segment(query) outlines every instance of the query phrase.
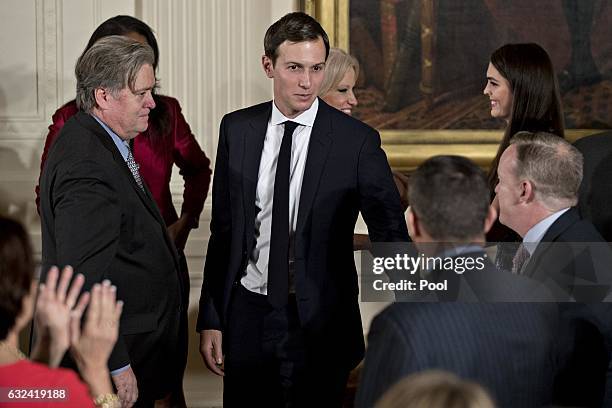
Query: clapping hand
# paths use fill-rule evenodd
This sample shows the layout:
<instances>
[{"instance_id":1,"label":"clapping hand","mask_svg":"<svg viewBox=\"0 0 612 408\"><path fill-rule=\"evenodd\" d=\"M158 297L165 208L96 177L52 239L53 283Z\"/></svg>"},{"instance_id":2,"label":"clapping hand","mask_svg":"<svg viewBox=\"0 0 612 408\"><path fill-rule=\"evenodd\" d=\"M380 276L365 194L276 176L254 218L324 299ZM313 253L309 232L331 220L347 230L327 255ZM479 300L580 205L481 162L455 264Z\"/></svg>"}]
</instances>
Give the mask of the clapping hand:
<instances>
[{"instance_id":1,"label":"clapping hand","mask_svg":"<svg viewBox=\"0 0 612 408\"><path fill-rule=\"evenodd\" d=\"M107 365L109 357L118 337L119 321L122 311L123 301L116 301L116 286L111 286L110 281L106 280L101 284L94 284L91 290L89 305L82 328L80 316L73 315L70 322L70 336L71 352L83 377L90 387L94 395L107 393L112 389Z\"/></svg>"},{"instance_id":2,"label":"clapping hand","mask_svg":"<svg viewBox=\"0 0 612 408\"><path fill-rule=\"evenodd\" d=\"M70 320L80 320L89 300L89 294L85 293L78 298L84 283L84 277L80 274L75 277L74 281L70 284L73 273L72 267L68 266L62 270L60 277L58 267L52 267L49 271L45 282L40 284L38 296L36 303L35 330L37 338L32 353L33 359L46 363L53 368L58 366L70 344Z\"/></svg>"}]
</instances>

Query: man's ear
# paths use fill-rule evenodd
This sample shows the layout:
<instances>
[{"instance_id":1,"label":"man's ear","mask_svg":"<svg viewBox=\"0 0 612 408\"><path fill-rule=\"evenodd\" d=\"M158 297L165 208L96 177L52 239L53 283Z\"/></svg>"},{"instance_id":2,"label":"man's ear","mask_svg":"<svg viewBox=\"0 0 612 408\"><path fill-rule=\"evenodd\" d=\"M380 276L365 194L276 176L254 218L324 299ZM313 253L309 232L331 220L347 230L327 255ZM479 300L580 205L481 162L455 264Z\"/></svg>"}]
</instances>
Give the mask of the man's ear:
<instances>
[{"instance_id":1,"label":"man's ear","mask_svg":"<svg viewBox=\"0 0 612 408\"><path fill-rule=\"evenodd\" d=\"M109 91L108 91L103 88L97 88L94 90L94 94L97 106L101 108L100 109L104 110L109 108L109 100L112 96Z\"/></svg>"},{"instance_id":2,"label":"man's ear","mask_svg":"<svg viewBox=\"0 0 612 408\"><path fill-rule=\"evenodd\" d=\"M410 205L407 210L407 226L409 234L413 241L421 235L420 228L419 220L417 216L412 209Z\"/></svg>"},{"instance_id":3,"label":"man's ear","mask_svg":"<svg viewBox=\"0 0 612 408\"><path fill-rule=\"evenodd\" d=\"M529 180L522 180L521 183L520 187L521 191L520 195L519 200L522 203L528 203L534 200L535 200L535 189L533 183Z\"/></svg>"},{"instance_id":4,"label":"man's ear","mask_svg":"<svg viewBox=\"0 0 612 408\"><path fill-rule=\"evenodd\" d=\"M262 57L262 66L268 78L273 78L274 76L274 65L272 61L268 56L264 55Z\"/></svg>"},{"instance_id":5,"label":"man's ear","mask_svg":"<svg viewBox=\"0 0 612 408\"><path fill-rule=\"evenodd\" d=\"M497 218L498 215L497 210L493 204L492 203L489 207L487 215L485 219L484 226L484 234L488 233Z\"/></svg>"}]
</instances>

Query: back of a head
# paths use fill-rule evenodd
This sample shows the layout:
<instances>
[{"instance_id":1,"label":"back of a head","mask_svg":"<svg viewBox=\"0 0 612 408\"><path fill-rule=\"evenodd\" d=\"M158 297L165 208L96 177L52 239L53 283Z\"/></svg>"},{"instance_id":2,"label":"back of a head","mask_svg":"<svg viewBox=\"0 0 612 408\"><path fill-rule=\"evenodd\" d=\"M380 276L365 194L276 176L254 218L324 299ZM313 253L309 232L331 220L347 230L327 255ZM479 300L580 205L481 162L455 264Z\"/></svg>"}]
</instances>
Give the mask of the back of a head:
<instances>
[{"instance_id":1,"label":"back of a head","mask_svg":"<svg viewBox=\"0 0 612 408\"><path fill-rule=\"evenodd\" d=\"M139 34L146 38L148 44L153 50L155 57L153 66L156 70L159 58L159 50L157 42L152 29L144 22L134 17L125 15L119 15L108 19L99 25L92 34L84 51L85 52L91 48L95 42L105 37L113 35L120 35L124 36L133 33Z\"/></svg>"},{"instance_id":2,"label":"back of a head","mask_svg":"<svg viewBox=\"0 0 612 408\"><path fill-rule=\"evenodd\" d=\"M339 84L349 69L353 69L355 72L355 80L359 74L359 63L353 56L338 48L331 48L325 66L325 76L318 95L322 97Z\"/></svg>"},{"instance_id":3,"label":"back of a head","mask_svg":"<svg viewBox=\"0 0 612 408\"><path fill-rule=\"evenodd\" d=\"M442 371L434 370L411 375L402 379L388 389L374 407L379 408L495 408L495 404L483 388L475 383L462 380L454 374Z\"/></svg>"},{"instance_id":4,"label":"back of a head","mask_svg":"<svg viewBox=\"0 0 612 408\"><path fill-rule=\"evenodd\" d=\"M409 182L409 200L411 208L432 238L441 242L465 242L484 236L484 225L488 214L490 194L484 172L475 164L466 158L458 156L435 156L424 162L411 176Z\"/></svg>"},{"instance_id":5,"label":"back of a head","mask_svg":"<svg viewBox=\"0 0 612 408\"><path fill-rule=\"evenodd\" d=\"M5 339L9 331L15 323L16 318L22 310L22 304L24 297L28 295L34 271L34 263L31 244L27 233L19 222L0 216L0 341Z\"/></svg>"},{"instance_id":6,"label":"back of a head","mask_svg":"<svg viewBox=\"0 0 612 408\"><path fill-rule=\"evenodd\" d=\"M86 112L91 112L96 106L94 93L96 89L103 88L116 93L126 87L133 89L136 77L141 67L147 64L153 66L154 60L154 53L150 46L126 37L113 35L105 37L96 42L78 59L75 70L77 82L76 102L79 109Z\"/></svg>"},{"instance_id":7,"label":"back of a head","mask_svg":"<svg viewBox=\"0 0 612 408\"><path fill-rule=\"evenodd\" d=\"M314 41L320 38L323 40L326 51L326 59L329 54L330 46L327 34L318 22L314 18L303 12L293 12L287 14L270 26L266 32L264 39L264 47L265 55L271 59L274 65L278 56L278 48L284 41L295 42Z\"/></svg>"},{"instance_id":8,"label":"back of a head","mask_svg":"<svg viewBox=\"0 0 612 408\"><path fill-rule=\"evenodd\" d=\"M516 147L517 158L516 169L516 176L521 180L530 180L534 186L536 198L550 210L557 211L564 208L576 205L583 172L583 156L575 147L565 140L553 134L542 132L533 133L529 132L519 132L512 138L510 143Z\"/></svg>"}]
</instances>

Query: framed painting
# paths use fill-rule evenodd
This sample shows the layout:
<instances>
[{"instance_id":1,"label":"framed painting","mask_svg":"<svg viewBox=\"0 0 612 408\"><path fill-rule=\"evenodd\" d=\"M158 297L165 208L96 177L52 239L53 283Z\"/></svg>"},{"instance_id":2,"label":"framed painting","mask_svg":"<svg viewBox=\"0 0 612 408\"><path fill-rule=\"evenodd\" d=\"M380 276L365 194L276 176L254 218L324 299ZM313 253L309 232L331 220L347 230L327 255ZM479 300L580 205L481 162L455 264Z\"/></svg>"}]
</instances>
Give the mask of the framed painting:
<instances>
[{"instance_id":1,"label":"framed painting","mask_svg":"<svg viewBox=\"0 0 612 408\"><path fill-rule=\"evenodd\" d=\"M301 0L301 9L318 19L329 35L332 45L347 50L359 60L361 69L355 92L360 103L353 111L355 116L379 130L390 163L396 169L410 171L427 158L437 154L457 154L469 157L486 168L494 156L503 133L504 123L490 117L489 99L483 94L486 70L491 52L505 43L536 42L548 51L556 70L562 96L568 138L572 140L612 127L612 25L612 0L543 0L537 2L526 0Z\"/></svg>"}]
</instances>

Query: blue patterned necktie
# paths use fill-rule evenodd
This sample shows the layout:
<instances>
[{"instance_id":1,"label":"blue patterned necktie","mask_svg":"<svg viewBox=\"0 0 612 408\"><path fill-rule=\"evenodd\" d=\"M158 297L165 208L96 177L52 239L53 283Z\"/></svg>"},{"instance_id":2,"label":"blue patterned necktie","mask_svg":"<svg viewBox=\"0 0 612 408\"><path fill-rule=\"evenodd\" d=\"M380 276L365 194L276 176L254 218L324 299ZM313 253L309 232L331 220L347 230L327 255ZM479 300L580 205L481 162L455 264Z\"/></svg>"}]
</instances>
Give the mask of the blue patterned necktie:
<instances>
[{"instance_id":1,"label":"blue patterned necktie","mask_svg":"<svg viewBox=\"0 0 612 408\"><path fill-rule=\"evenodd\" d=\"M129 143L124 144L126 145L128 152L126 162L136 182L142 191L144 192L144 188L143 183L141 177L139 173L139 165L135 161L130 148Z\"/></svg>"}]
</instances>

